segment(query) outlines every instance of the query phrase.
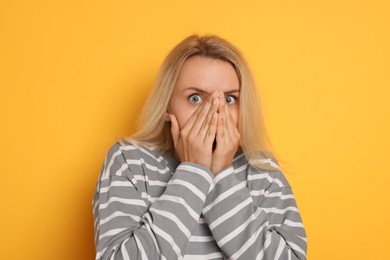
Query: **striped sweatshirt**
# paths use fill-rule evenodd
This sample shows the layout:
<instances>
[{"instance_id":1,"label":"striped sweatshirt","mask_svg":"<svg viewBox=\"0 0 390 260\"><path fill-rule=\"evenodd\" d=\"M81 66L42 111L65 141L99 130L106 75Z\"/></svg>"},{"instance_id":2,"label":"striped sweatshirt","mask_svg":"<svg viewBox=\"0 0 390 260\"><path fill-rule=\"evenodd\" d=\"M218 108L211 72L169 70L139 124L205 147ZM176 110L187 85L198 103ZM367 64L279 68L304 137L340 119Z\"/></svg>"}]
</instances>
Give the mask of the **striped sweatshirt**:
<instances>
[{"instance_id":1,"label":"striped sweatshirt","mask_svg":"<svg viewBox=\"0 0 390 260\"><path fill-rule=\"evenodd\" d=\"M171 155L163 156L155 150L127 142L123 146L117 142L108 151L97 183L92 204L93 208L96 252L96 259L190 259L293 259L305 260L307 241L304 227L291 188L281 171L263 171L249 164L242 151L237 152L231 166L214 175L207 167L191 162L179 162ZM263 162L278 165L270 159Z\"/></svg>"}]
</instances>

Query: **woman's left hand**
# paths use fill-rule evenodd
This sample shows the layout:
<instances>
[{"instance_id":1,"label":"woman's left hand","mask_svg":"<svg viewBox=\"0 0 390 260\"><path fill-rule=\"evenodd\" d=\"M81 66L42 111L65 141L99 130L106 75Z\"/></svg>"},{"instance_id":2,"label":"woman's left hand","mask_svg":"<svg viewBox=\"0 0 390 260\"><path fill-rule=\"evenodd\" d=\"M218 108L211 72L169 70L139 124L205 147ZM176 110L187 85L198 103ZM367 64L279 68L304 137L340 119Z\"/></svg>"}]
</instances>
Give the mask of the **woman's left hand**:
<instances>
[{"instance_id":1,"label":"woman's left hand","mask_svg":"<svg viewBox=\"0 0 390 260\"><path fill-rule=\"evenodd\" d=\"M211 171L215 174L228 167L232 164L234 156L238 148L240 139L240 135L234 120L233 119L226 103L225 97L223 91L219 95L220 100L218 110L218 122L216 136L216 147L213 153L212 158L212 162Z\"/></svg>"}]
</instances>

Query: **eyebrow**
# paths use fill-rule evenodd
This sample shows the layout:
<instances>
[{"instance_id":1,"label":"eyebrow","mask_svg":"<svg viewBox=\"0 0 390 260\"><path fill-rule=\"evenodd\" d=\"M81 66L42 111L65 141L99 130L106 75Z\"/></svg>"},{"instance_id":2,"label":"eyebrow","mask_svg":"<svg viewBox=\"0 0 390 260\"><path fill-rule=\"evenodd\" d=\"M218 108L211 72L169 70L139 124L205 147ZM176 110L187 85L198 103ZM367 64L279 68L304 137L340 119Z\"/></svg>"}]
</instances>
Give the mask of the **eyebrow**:
<instances>
[{"instance_id":1,"label":"eyebrow","mask_svg":"<svg viewBox=\"0 0 390 260\"><path fill-rule=\"evenodd\" d=\"M193 90L200 93L205 94L210 94L210 93L206 91L196 87L188 87L190 88L186 88L183 92L185 91L192 90ZM234 90L224 91L225 94L230 94L238 92L239 94L240 90L238 89L232 89Z\"/></svg>"}]
</instances>

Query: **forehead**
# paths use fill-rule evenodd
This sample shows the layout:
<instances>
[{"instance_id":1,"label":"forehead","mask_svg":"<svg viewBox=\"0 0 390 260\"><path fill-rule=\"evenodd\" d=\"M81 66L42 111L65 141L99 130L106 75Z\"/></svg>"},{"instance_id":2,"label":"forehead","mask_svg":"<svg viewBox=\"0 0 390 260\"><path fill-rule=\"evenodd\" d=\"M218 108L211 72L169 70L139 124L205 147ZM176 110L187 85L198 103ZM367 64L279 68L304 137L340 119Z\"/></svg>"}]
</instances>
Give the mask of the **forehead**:
<instances>
[{"instance_id":1,"label":"forehead","mask_svg":"<svg viewBox=\"0 0 390 260\"><path fill-rule=\"evenodd\" d=\"M175 85L175 91L186 91L187 89L195 87L209 93L216 90L225 92L227 91L240 90L239 80L235 69L231 63L221 60L207 57L195 56L185 61L181 69Z\"/></svg>"}]
</instances>

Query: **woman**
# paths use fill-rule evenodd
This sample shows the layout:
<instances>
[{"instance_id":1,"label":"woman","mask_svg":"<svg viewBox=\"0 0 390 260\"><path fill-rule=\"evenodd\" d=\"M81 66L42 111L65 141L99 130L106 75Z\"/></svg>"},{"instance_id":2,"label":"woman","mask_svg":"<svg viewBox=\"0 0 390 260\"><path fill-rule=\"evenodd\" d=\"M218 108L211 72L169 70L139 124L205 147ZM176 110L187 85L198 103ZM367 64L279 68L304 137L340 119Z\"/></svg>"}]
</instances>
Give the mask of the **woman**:
<instances>
[{"instance_id":1,"label":"woman","mask_svg":"<svg viewBox=\"0 0 390 260\"><path fill-rule=\"evenodd\" d=\"M238 50L231 44L217 36L209 35L201 37L192 35L181 42L171 51L163 63L154 88L140 118L138 130L134 135L113 145L107 155L97 185L93 202L96 254L97 259L306 259L306 234L290 186L280 170L268 144L257 99L256 88L246 62Z\"/></svg>"}]
</instances>

